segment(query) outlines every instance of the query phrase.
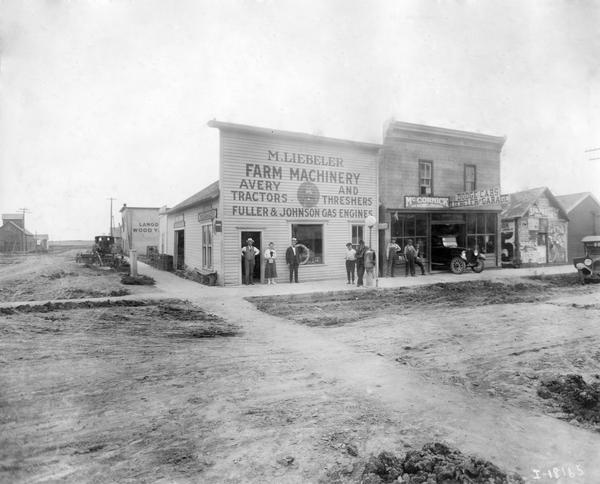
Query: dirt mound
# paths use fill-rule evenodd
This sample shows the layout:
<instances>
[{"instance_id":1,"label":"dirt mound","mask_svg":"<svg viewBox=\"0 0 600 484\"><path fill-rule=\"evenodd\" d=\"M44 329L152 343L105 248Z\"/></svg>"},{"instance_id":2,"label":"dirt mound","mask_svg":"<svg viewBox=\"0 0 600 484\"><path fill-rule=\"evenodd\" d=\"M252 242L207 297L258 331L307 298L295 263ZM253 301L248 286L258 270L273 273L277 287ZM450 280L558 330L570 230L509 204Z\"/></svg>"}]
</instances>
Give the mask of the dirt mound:
<instances>
[{"instance_id":1,"label":"dirt mound","mask_svg":"<svg viewBox=\"0 0 600 484\"><path fill-rule=\"evenodd\" d=\"M67 271L60 269L60 270L53 272L49 274L42 274L41 277L43 277L47 278L51 280L74 276L72 277L75 277L79 275L78 273L74 272Z\"/></svg>"},{"instance_id":2,"label":"dirt mound","mask_svg":"<svg viewBox=\"0 0 600 484\"><path fill-rule=\"evenodd\" d=\"M168 337L183 338L210 338L222 336L234 336L239 334L240 329L237 325L227 322L218 316L186 303L182 302L178 304L160 304L148 308L148 317L166 323L172 322L181 323L185 323L166 327L163 334Z\"/></svg>"},{"instance_id":3,"label":"dirt mound","mask_svg":"<svg viewBox=\"0 0 600 484\"><path fill-rule=\"evenodd\" d=\"M184 304L179 305L177 304L160 304L152 308L152 316L157 317L163 320L194 321L213 320L220 319L216 315L207 312L199 308Z\"/></svg>"},{"instance_id":4,"label":"dirt mound","mask_svg":"<svg viewBox=\"0 0 600 484\"><path fill-rule=\"evenodd\" d=\"M133 276L126 274L121 276L121 283L129 285L155 285L155 280L151 277L144 275Z\"/></svg>"},{"instance_id":5,"label":"dirt mound","mask_svg":"<svg viewBox=\"0 0 600 484\"><path fill-rule=\"evenodd\" d=\"M562 410L571 417L580 422L584 422L600 424L600 383L596 382L591 384L586 383L580 375L576 374L566 374L544 380L541 382L537 392L540 397L546 399L552 399L559 404Z\"/></svg>"},{"instance_id":6,"label":"dirt mound","mask_svg":"<svg viewBox=\"0 0 600 484\"><path fill-rule=\"evenodd\" d=\"M451 484L459 482L500 484L501 483L521 483L525 481L516 474L510 475L503 472L496 466L488 461L471 456L464 455L459 451L441 443L427 443L421 450L409 451L402 459L389 452L383 452L376 456L372 456L366 464L362 477L362 483L375 484L396 482L409 483L442 483Z\"/></svg>"},{"instance_id":7,"label":"dirt mound","mask_svg":"<svg viewBox=\"0 0 600 484\"><path fill-rule=\"evenodd\" d=\"M422 287L408 288L381 289L361 292L353 291L341 291L317 294L308 294L279 296L263 296L246 298L260 310L276 316L286 317L307 326L337 326L394 311L400 312L413 309L421 309L425 306L430 307L477 307L494 304L529 303L551 299L553 287L540 281L524 282L513 281L497 282L485 281L468 281L452 283L438 283ZM554 287L555 292L561 290Z\"/></svg>"},{"instance_id":8,"label":"dirt mound","mask_svg":"<svg viewBox=\"0 0 600 484\"><path fill-rule=\"evenodd\" d=\"M129 307L146 306L157 303L155 301L143 300L119 300L101 299L99 300L79 301L53 302L49 302L42 304L23 304L12 307L0 307L0 314L9 315L19 313L30 313L58 311L72 309L93 308L100 307L123 306Z\"/></svg>"},{"instance_id":9,"label":"dirt mound","mask_svg":"<svg viewBox=\"0 0 600 484\"><path fill-rule=\"evenodd\" d=\"M543 282L545 285L553 287L576 287L581 285L578 273L575 270L573 273L563 274L552 274L550 275L544 274L529 276L526 277L526 279Z\"/></svg>"}]
</instances>

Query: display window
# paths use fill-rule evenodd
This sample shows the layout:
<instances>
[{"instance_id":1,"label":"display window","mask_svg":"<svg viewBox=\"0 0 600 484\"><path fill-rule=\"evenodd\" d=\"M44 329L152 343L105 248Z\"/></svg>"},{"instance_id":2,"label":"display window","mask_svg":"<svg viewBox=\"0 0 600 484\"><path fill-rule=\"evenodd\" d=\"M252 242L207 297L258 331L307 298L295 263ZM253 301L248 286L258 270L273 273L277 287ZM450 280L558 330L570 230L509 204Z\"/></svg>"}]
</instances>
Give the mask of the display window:
<instances>
[{"instance_id":1,"label":"display window","mask_svg":"<svg viewBox=\"0 0 600 484\"><path fill-rule=\"evenodd\" d=\"M308 257L305 263L309 265L312 264L320 264L324 263L323 256L323 224L292 224L291 230L292 232L292 237L296 237L298 245L306 247L308 250Z\"/></svg>"},{"instance_id":2,"label":"display window","mask_svg":"<svg viewBox=\"0 0 600 484\"><path fill-rule=\"evenodd\" d=\"M494 255L497 247L496 233L497 229L497 214L493 213L476 213L474 214L467 214L467 247L478 250L486 254Z\"/></svg>"},{"instance_id":3,"label":"display window","mask_svg":"<svg viewBox=\"0 0 600 484\"><path fill-rule=\"evenodd\" d=\"M415 247L419 246L420 252L422 257L426 257L428 248L427 227L428 223L427 214L392 214L391 221L391 238L397 242L403 250L406 245L408 239L412 239Z\"/></svg>"}]
</instances>

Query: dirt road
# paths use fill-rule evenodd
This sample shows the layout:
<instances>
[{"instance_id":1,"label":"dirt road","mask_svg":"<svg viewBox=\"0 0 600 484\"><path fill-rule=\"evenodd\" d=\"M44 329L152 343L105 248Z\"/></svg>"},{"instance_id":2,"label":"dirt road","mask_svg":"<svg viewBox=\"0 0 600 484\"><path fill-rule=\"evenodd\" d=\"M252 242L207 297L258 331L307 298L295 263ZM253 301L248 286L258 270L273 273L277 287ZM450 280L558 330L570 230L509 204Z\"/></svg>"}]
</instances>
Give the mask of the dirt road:
<instances>
[{"instance_id":1,"label":"dirt road","mask_svg":"<svg viewBox=\"0 0 600 484\"><path fill-rule=\"evenodd\" d=\"M515 398L513 385L506 388L488 385L511 380L502 372L531 361L509 356L527 349L537 338L534 354L547 352L569 333L580 333L591 346L597 343L598 332L592 322L600 305L597 288L590 289L584 300L593 304L577 312L580 324L573 326L572 304L581 304L582 295L566 294L550 301L509 305L490 305L466 311L460 308L411 309L332 327L310 327L259 311L244 296L302 291L300 286L213 289L143 266L140 271L156 278L158 290L150 297L185 299L241 329L237 336L209 338L167 336L174 326L185 332L189 325L132 308L99 308L53 313L54 321L44 319L48 314L11 314L2 334L3 375L2 474L14 482L41 482L58 479L81 482L357 482L366 456L384 449L400 453L433 440L444 441L490 460L506 470L516 471L529 482L600 482L600 434L555 418L536 405L530 387L523 398ZM584 474L551 479L544 471L578 464ZM557 319L570 331L557 332ZM304 311L319 312L317 303Z\"/></svg>"}]
</instances>

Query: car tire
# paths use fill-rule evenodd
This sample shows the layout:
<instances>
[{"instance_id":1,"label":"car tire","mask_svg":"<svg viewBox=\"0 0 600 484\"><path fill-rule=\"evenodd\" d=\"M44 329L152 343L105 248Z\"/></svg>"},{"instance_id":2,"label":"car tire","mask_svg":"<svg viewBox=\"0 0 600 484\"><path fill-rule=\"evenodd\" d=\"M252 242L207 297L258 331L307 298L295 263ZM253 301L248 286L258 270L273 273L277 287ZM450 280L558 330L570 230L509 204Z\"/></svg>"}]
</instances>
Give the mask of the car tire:
<instances>
[{"instance_id":1,"label":"car tire","mask_svg":"<svg viewBox=\"0 0 600 484\"><path fill-rule=\"evenodd\" d=\"M481 273L484 269L485 265L483 260L479 259L478 259L476 263L472 267L473 272L477 273Z\"/></svg>"},{"instance_id":2,"label":"car tire","mask_svg":"<svg viewBox=\"0 0 600 484\"><path fill-rule=\"evenodd\" d=\"M456 256L458 257L453 257L450 263L450 269L452 273L456 274L460 274L464 272L466 268L466 264L464 260L460 257Z\"/></svg>"}]
</instances>

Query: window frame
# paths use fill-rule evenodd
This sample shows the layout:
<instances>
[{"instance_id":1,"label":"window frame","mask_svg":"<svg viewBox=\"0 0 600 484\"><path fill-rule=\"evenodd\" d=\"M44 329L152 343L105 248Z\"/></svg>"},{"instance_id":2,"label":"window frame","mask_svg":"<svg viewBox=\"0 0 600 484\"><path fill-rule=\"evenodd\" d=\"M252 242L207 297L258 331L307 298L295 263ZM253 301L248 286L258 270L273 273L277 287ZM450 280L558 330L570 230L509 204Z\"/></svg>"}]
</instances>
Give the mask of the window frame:
<instances>
[{"instance_id":1,"label":"window frame","mask_svg":"<svg viewBox=\"0 0 600 484\"><path fill-rule=\"evenodd\" d=\"M358 224L350 223L350 231L351 233L350 238L352 245L354 249L358 249L359 241L362 240L364 241L364 228L365 228L364 224ZM354 234L355 228L357 233L356 238ZM362 233L359 236L358 232Z\"/></svg>"},{"instance_id":2,"label":"window frame","mask_svg":"<svg viewBox=\"0 0 600 484\"><path fill-rule=\"evenodd\" d=\"M418 159L418 196L433 196L434 192L433 179L433 172L434 168L432 160ZM429 178L421 178L421 166L429 166ZM429 185L422 185L421 180L429 180ZM428 186L429 190L429 193L422 193L421 189L425 187L425 192Z\"/></svg>"},{"instance_id":3,"label":"window frame","mask_svg":"<svg viewBox=\"0 0 600 484\"><path fill-rule=\"evenodd\" d=\"M465 164L464 167L464 191L467 192L472 192L477 190L477 169L476 165L472 164ZM469 168L473 168L473 177L472 184L473 184L472 188L468 188L467 184L472 181L467 179L467 173Z\"/></svg>"},{"instance_id":4,"label":"window frame","mask_svg":"<svg viewBox=\"0 0 600 484\"><path fill-rule=\"evenodd\" d=\"M201 226L202 238L201 242L202 252L202 268L207 269L213 269L213 243L214 235L213 226L212 222L210 223L202 224Z\"/></svg>"},{"instance_id":5,"label":"window frame","mask_svg":"<svg viewBox=\"0 0 600 484\"><path fill-rule=\"evenodd\" d=\"M325 236L324 238L325 230L325 223L309 222L296 222L290 224L290 238L297 238L297 244L305 245L309 250L309 260L303 265L308 266L321 265L325 264ZM320 252L319 254L315 248L309 246L297 235L297 226L306 227L320 227L320 237L321 245ZM313 261L318 258L318 263Z\"/></svg>"}]
</instances>

